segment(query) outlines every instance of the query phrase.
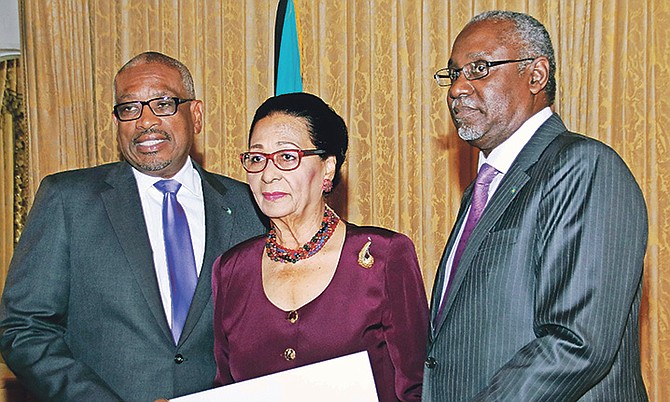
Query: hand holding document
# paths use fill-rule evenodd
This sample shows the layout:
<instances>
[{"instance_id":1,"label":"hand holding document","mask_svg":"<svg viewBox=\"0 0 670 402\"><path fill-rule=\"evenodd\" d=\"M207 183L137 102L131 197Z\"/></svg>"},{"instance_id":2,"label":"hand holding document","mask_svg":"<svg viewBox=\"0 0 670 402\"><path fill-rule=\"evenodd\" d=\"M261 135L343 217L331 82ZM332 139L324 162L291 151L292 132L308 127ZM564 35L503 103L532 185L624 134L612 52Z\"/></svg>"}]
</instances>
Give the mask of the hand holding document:
<instances>
[{"instance_id":1,"label":"hand holding document","mask_svg":"<svg viewBox=\"0 0 670 402\"><path fill-rule=\"evenodd\" d=\"M339 402L343 401L360 402L378 402L373 376L367 352L364 351L349 355L237 383L177 398L171 399L170 402L198 402L218 400L229 402L239 401L248 402L300 402L304 401Z\"/></svg>"}]
</instances>

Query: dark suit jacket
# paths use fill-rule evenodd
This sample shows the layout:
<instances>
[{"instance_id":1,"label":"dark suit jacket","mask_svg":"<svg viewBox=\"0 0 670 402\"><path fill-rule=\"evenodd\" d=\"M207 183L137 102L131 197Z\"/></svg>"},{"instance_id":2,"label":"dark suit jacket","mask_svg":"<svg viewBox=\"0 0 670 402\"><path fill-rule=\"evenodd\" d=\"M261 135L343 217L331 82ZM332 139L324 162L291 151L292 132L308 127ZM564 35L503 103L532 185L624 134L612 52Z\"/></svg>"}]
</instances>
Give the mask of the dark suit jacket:
<instances>
[{"instance_id":1,"label":"dark suit jacket","mask_svg":"<svg viewBox=\"0 0 670 402\"><path fill-rule=\"evenodd\" d=\"M600 142L567 131L559 117L554 115L540 127L520 153L503 179L471 235L453 279L442 316L431 332L424 379L424 401L494 400L499 401L643 401L647 399L640 368L638 316L641 296L641 279L647 239L647 214L641 191L625 164L614 151ZM431 309L433 319L437 311L447 258L470 201L472 185L465 192L455 227L451 234L436 278Z\"/></svg>"},{"instance_id":2,"label":"dark suit jacket","mask_svg":"<svg viewBox=\"0 0 670 402\"><path fill-rule=\"evenodd\" d=\"M38 191L24 231L13 256L3 296L0 314L0 349L8 365L26 387L46 401L152 401L160 397L168 398L210 388L215 375L213 345L211 289L211 267L216 257L235 244L265 231L247 186L232 179L206 172L196 165L202 180L205 209L206 240L204 260L194 298L178 345L174 345L159 293L150 244L135 180L129 163L120 162L87 169L60 173L45 178Z\"/></svg>"}]
</instances>

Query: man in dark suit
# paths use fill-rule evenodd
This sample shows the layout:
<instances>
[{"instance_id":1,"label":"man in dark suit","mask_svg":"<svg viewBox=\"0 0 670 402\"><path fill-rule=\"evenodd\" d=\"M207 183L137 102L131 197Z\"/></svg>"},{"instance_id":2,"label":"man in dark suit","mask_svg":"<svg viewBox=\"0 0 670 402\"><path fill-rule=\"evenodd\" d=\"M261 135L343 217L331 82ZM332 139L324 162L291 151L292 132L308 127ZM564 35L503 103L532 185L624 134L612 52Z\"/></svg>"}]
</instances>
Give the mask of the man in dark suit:
<instances>
[{"instance_id":1,"label":"man in dark suit","mask_svg":"<svg viewBox=\"0 0 670 402\"><path fill-rule=\"evenodd\" d=\"M2 301L0 346L4 360L24 385L44 401L151 401L163 397L173 397L211 388L215 374L210 277L212 264L217 256L239 242L265 231L246 184L207 172L189 158L194 136L202 129L202 101L196 100L192 77L183 63L159 53L150 52L137 55L118 72L114 82L116 104L113 110L119 145L126 161L61 173L44 178L38 191L24 231L12 259ZM170 223L164 223L165 199L170 198L153 185L164 178L177 180L176 200L182 211L174 213L187 221L174 238L192 240L177 252L167 239ZM171 259L170 250L179 257L190 256L191 290L184 299L187 305L174 303L173 290L186 281ZM174 312L184 310L184 315L177 319Z\"/></svg>"},{"instance_id":2,"label":"man in dark suit","mask_svg":"<svg viewBox=\"0 0 670 402\"><path fill-rule=\"evenodd\" d=\"M477 182L466 189L458 216L439 267L431 302L432 322L424 378L423 401L645 401L647 397L640 370L638 319L641 295L641 282L648 224L644 200L636 181L620 157L610 148L600 142L568 131L558 116L551 111L556 89L554 51L548 34L540 22L525 14L493 11L474 17L455 39L448 67L435 73L439 85L448 86L447 102L459 136L480 150ZM573 68L594 68L589 65L580 65Z\"/></svg>"}]
</instances>

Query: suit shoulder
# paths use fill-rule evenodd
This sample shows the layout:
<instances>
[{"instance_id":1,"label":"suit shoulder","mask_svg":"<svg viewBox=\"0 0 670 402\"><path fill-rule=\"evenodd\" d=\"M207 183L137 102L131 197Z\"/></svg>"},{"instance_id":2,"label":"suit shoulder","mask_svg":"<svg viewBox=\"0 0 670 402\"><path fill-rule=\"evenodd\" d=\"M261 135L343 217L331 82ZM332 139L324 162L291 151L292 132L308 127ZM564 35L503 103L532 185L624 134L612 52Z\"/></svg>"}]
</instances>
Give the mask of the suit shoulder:
<instances>
[{"instance_id":1,"label":"suit shoulder","mask_svg":"<svg viewBox=\"0 0 670 402\"><path fill-rule=\"evenodd\" d=\"M92 167L68 170L51 174L44 177L41 181L43 185L51 184L68 188L82 187L102 184L111 170L118 168L124 162L115 162Z\"/></svg>"},{"instance_id":2,"label":"suit shoulder","mask_svg":"<svg viewBox=\"0 0 670 402\"><path fill-rule=\"evenodd\" d=\"M638 199L643 199L638 183L629 167L620 155L608 145L596 139L572 132L565 132L555 139L548 149L554 147L556 152L549 152L543 163L538 163L534 169L544 177L547 188L551 189L562 183L570 182L587 186L592 186L597 178L602 188L619 192L623 191L634 195ZM616 182L617 186L610 185Z\"/></svg>"},{"instance_id":3,"label":"suit shoulder","mask_svg":"<svg viewBox=\"0 0 670 402\"><path fill-rule=\"evenodd\" d=\"M66 170L50 174L44 177L62 179L75 178L79 178L93 176L105 175L114 168L119 166L123 162L113 162L109 163L90 167Z\"/></svg>"},{"instance_id":4,"label":"suit shoulder","mask_svg":"<svg viewBox=\"0 0 670 402\"><path fill-rule=\"evenodd\" d=\"M610 146L594 138L583 135L578 133L566 131L558 136L553 142L557 142L560 149L559 153L572 153L584 156L591 156L598 157L602 156L607 157L614 157L620 159L620 157L616 151Z\"/></svg>"},{"instance_id":5,"label":"suit shoulder","mask_svg":"<svg viewBox=\"0 0 670 402\"><path fill-rule=\"evenodd\" d=\"M632 175L631 171L621 156L610 146L596 139L577 133L566 131L555 138L549 146L545 150L538 168L542 169L557 170L563 171L567 168L585 172L594 172L600 168L609 169Z\"/></svg>"}]
</instances>

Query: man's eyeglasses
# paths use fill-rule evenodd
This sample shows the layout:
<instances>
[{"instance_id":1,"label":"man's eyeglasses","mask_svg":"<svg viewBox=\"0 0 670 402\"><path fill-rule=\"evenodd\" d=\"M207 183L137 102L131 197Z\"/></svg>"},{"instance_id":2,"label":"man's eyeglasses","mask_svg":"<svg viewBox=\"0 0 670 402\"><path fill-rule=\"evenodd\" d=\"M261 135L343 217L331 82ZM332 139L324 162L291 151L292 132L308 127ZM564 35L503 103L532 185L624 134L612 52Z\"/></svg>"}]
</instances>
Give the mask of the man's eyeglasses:
<instances>
[{"instance_id":1,"label":"man's eyeglasses","mask_svg":"<svg viewBox=\"0 0 670 402\"><path fill-rule=\"evenodd\" d=\"M306 156L326 154L326 150L316 149L309 150L291 149L283 149L270 154L259 152L245 152L239 155L243 168L249 173L258 173L264 170L268 164L268 160L272 160L274 164L279 170L286 171L296 170L299 167L302 157Z\"/></svg>"},{"instance_id":2,"label":"man's eyeglasses","mask_svg":"<svg viewBox=\"0 0 670 402\"><path fill-rule=\"evenodd\" d=\"M177 111L179 104L186 103L195 99L183 99L175 97L161 97L143 101L138 101L119 103L113 107L113 111L118 120L123 121L130 121L138 119L142 116L143 110L145 105L149 107L153 114L160 117L174 115Z\"/></svg>"},{"instance_id":3,"label":"man's eyeglasses","mask_svg":"<svg viewBox=\"0 0 670 402\"><path fill-rule=\"evenodd\" d=\"M461 68L454 68L448 67L438 70L434 75L435 80L439 86L444 87L453 85L462 72L467 80L477 80L486 77L489 73L491 67L510 63L530 61L536 58L525 58L523 59L492 61L479 60L466 64Z\"/></svg>"}]
</instances>

